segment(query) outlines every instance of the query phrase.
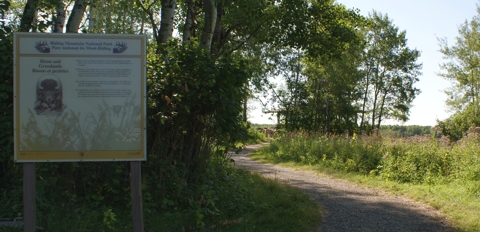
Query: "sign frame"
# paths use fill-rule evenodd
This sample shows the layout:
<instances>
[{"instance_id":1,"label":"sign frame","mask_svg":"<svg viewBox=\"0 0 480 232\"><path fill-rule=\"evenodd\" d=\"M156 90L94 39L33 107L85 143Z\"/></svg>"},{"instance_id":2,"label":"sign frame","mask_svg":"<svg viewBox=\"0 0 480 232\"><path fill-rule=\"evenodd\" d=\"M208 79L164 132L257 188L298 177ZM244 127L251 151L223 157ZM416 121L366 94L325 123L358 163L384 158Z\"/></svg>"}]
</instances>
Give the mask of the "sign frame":
<instances>
[{"instance_id":1,"label":"sign frame","mask_svg":"<svg viewBox=\"0 0 480 232\"><path fill-rule=\"evenodd\" d=\"M146 35L34 33L15 32L14 38L14 162L72 162L95 161L146 161Z\"/></svg>"}]
</instances>

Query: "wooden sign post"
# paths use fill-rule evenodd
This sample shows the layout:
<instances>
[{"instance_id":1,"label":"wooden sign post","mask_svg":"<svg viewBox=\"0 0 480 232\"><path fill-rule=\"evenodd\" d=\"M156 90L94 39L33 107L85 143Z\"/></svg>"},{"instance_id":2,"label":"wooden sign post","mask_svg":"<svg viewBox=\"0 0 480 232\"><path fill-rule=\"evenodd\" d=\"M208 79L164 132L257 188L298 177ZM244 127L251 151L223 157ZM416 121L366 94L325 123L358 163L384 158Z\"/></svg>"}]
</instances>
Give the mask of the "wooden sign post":
<instances>
[{"instance_id":1,"label":"wooden sign post","mask_svg":"<svg viewBox=\"0 0 480 232\"><path fill-rule=\"evenodd\" d=\"M141 177L141 161L130 161L131 172L131 185L132 205L133 227L133 232L144 232L143 221L143 211L142 200Z\"/></svg>"},{"instance_id":2,"label":"wooden sign post","mask_svg":"<svg viewBox=\"0 0 480 232\"><path fill-rule=\"evenodd\" d=\"M36 196L35 185L36 179L35 170L36 164L32 162L33 163L24 163L23 166L23 201L24 217L23 222L24 220L24 232L36 232L36 203L35 194Z\"/></svg>"},{"instance_id":3,"label":"wooden sign post","mask_svg":"<svg viewBox=\"0 0 480 232\"><path fill-rule=\"evenodd\" d=\"M23 188L24 192L23 196L24 208L24 232L36 232L36 201L35 197L36 193L35 189L36 179L35 169L36 165L35 163L23 163ZM132 204L133 232L144 232L142 196L141 181L141 161L131 161L130 164L131 172L130 170L131 194Z\"/></svg>"}]
</instances>

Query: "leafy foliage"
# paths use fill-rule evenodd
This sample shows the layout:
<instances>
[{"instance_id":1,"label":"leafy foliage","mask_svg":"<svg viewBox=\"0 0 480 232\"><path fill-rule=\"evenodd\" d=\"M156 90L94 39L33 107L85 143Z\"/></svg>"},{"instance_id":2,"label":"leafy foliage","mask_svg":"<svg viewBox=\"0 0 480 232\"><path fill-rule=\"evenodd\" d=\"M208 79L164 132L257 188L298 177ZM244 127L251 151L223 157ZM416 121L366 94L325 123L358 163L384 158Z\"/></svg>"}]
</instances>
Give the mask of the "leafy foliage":
<instances>
[{"instance_id":1,"label":"leafy foliage","mask_svg":"<svg viewBox=\"0 0 480 232\"><path fill-rule=\"evenodd\" d=\"M178 1L181 5L171 18L158 23L156 15L162 9L162 1L108 1L88 6L88 16L82 21L81 32L108 33L149 33L149 44L147 68L148 108L148 161L142 165L144 204L146 212L162 214L167 218L185 218L178 224L172 224L169 230L202 230L217 220L236 220L241 217L238 212L244 213L254 208L259 219L263 211L254 207L259 205L265 209L275 209L275 203L260 205L249 190L251 180L245 172L231 168L226 154L242 141L262 139L259 135L251 132L249 138L246 125L242 120L243 104L249 96L249 84L260 90L267 84L266 77L275 72L275 66L284 63L282 73L288 76L287 92L281 93L288 109L288 130L311 129L339 133L346 129L355 131L356 111L359 88L355 88L361 76L358 58L363 42L357 30L364 21L357 13L331 1L292 0L280 1L216 1L215 24L207 25L205 5L196 0ZM59 209L71 209L78 213L90 215L87 222L99 217L102 226L90 227L88 223L81 229L106 231L125 227L123 208L129 208L129 167L124 163L43 163L37 165L37 187L39 222L49 226L47 230L55 231L52 213ZM0 137L1 186L2 192L0 218L21 215L21 166L12 162L12 45L9 27L2 24L0 48L2 52L0 92L2 133ZM375 151L376 146L358 141L356 153L350 154L338 144L326 150L325 163L333 167L355 171L367 172L378 163L379 153L370 159L366 154ZM56 11L62 1L30 1L39 2L22 15L33 16L25 20L20 30L46 32L56 21ZM190 39L180 41L171 38L167 43L156 40L162 25L183 27L190 12L193 19ZM103 146L108 138L129 139L129 130L126 126L108 131L99 136L89 131L90 139L81 143ZM65 145L63 138L34 134L38 126L33 119L30 125L20 128L33 133L27 140L46 139L48 144ZM90 125L75 125L75 115L65 114L65 118L58 118L58 125L63 124L64 135ZM201 45L197 42L207 26L213 28L211 44ZM101 111L115 114L120 106L100 105ZM109 121L100 115L89 115L89 122ZM8 8L8 1L0 1L1 14ZM21 12L11 15L13 24L18 23ZM295 153L296 159L318 160ZM42 13L33 20L35 9ZM292 213L283 211L284 215L294 217ZM196 6L192 12L188 10L192 4ZM288 102L288 97L297 102ZM400 90L399 94L408 95Z\"/></svg>"},{"instance_id":2,"label":"leafy foliage","mask_svg":"<svg viewBox=\"0 0 480 232\"><path fill-rule=\"evenodd\" d=\"M417 50L411 50L407 46L406 32L399 30L388 16L375 11L370 14L371 24L364 28L364 36L367 43L366 47L362 56L362 64L361 68L364 74L363 80L359 86L364 97L358 101L362 104L360 111L360 129L369 131L375 128L379 128L384 119L394 119L404 121L408 119L409 111L412 101L421 91L413 86L420 80L416 77L420 74L421 64L415 63L421 53Z\"/></svg>"},{"instance_id":3,"label":"leafy foliage","mask_svg":"<svg viewBox=\"0 0 480 232\"><path fill-rule=\"evenodd\" d=\"M448 137L453 142L457 141L467 135L470 129L474 129L480 125L480 117L475 115L474 111L476 106L470 105L464 111L458 112L454 114L448 118L442 121L437 121L437 126L440 130L443 135Z\"/></svg>"},{"instance_id":4,"label":"leafy foliage","mask_svg":"<svg viewBox=\"0 0 480 232\"><path fill-rule=\"evenodd\" d=\"M471 21L466 21L460 25L458 30L459 34L455 39L455 44L449 47L447 39L439 39L440 43L440 52L444 55L445 63L441 64L442 73L439 75L452 82L452 86L445 91L448 97L446 103L449 109L455 113L445 120L438 122L438 126L441 130L443 135L447 136L453 141L457 141L467 134L469 129L480 126L480 104L479 100L480 96L480 54L480 42L479 37L480 31L480 8L477 4L477 11L479 15L475 16Z\"/></svg>"},{"instance_id":5,"label":"leafy foliage","mask_svg":"<svg viewBox=\"0 0 480 232\"><path fill-rule=\"evenodd\" d=\"M304 166L335 177L348 180L366 187L384 189L391 193L402 195L427 203L445 213L452 224L461 231L477 231L480 227L479 217L480 207L480 175L479 156L478 152L480 139L479 131L473 131L456 143L450 143L447 137L437 139L430 136L415 136L406 138L367 136L339 137L327 137L316 134L293 134L272 143L268 146L253 154L253 157L276 164L286 162L289 167L293 161L297 165ZM357 167L369 167L374 169L362 170Z\"/></svg>"},{"instance_id":6,"label":"leafy foliage","mask_svg":"<svg viewBox=\"0 0 480 232\"><path fill-rule=\"evenodd\" d=\"M433 133L436 133L436 131L431 131L434 129L429 126L425 126L411 125L407 126L395 125L382 125L380 128L380 132L382 136L395 137L404 137L417 136L421 136L433 134L435 136L439 136Z\"/></svg>"},{"instance_id":7,"label":"leafy foliage","mask_svg":"<svg viewBox=\"0 0 480 232\"><path fill-rule=\"evenodd\" d=\"M169 59L164 60L155 55L149 56L148 78L149 112L149 155L152 160L160 160L164 163L159 170L167 169L164 165L183 165L193 179L204 168L212 152L225 153L242 135L246 135L246 128L242 121L241 115L242 109L242 100L247 96L246 85L249 76L245 61L240 59L234 60L229 57L221 58L217 60L190 44L183 45L172 43ZM162 178L162 182L168 180Z\"/></svg>"},{"instance_id":8,"label":"leafy foliage","mask_svg":"<svg viewBox=\"0 0 480 232\"><path fill-rule=\"evenodd\" d=\"M285 80L285 87L273 92L274 97L279 103L277 112L281 115L280 122L287 131L303 130L314 131L321 131L325 133L343 133L348 130L350 134L364 129L368 133L381 125L382 121L386 119L407 120L412 101L421 92L413 86L418 80L417 76L420 75L421 64L415 63L421 53L417 50L412 50L407 47L406 32L398 29L388 17L374 11L368 19L353 16L337 20L335 25L341 24L343 29L336 31L328 26L318 30L326 30L325 34L343 31L335 41L337 47L334 53L318 54L314 56L307 46L304 51L294 49L288 50L276 61L278 65L276 75L281 75ZM336 15L349 14L346 10L339 6L326 7L321 8L333 14L329 16L335 19ZM308 26L300 25L299 28L304 29L310 33ZM311 47L322 46L322 42L318 44ZM318 5L312 4L312 9ZM352 28L362 28L356 31Z\"/></svg>"},{"instance_id":9,"label":"leafy foliage","mask_svg":"<svg viewBox=\"0 0 480 232\"><path fill-rule=\"evenodd\" d=\"M452 82L453 85L444 92L450 97L446 101L450 109L457 112L462 110L471 105L474 114L478 115L479 108L480 86L479 87L480 79L479 73L480 61L480 41L479 37L480 33L480 8L477 4L477 9L478 15L474 17L471 21L466 20L458 29L459 36L456 36L454 45L449 46L446 38L439 39L440 45L440 52L444 55L445 63L440 65L443 72L439 75Z\"/></svg>"},{"instance_id":10,"label":"leafy foliage","mask_svg":"<svg viewBox=\"0 0 480 232\"><path fill-rule=\"evenodd\" d=\"M13 56L12 28L2 21L0 24L0 75L1 78L0 83L0 176L1 202L6 202L5 206L0 208L0 216L7 211L19 212L22 210L21 197L21 191L18 187L21 183L21 171L18 165L14 163L13 158ZM9 1L0 1L0 10L2 17L4 12L8 9Z\"/></svg>"},{"instance_id":11,"label":"leafy foliage","mask_svg":"<svg viewBox=\"0 0 480 232\"><path fill-rule=\"evenodd\" d=\"M328 137L316 134L296 133L285 136L262 150L265 155L277 161L292 161L308 165L320 165L337 170L348 172L356 172L369 175L377 175L384 179L404 183L421 183L425 184L459 182L457 181L476 182L480 181L480 171L478 163L478 154L473 151L480 148L478 144L480 136L477 131L463 138L455 145L450 144L445 138L438 139L427 136L416 136L405 138L384 138L376 136ZM477 189L472 189L471 195L479 194Z\"/></svg>"}]
</instances>

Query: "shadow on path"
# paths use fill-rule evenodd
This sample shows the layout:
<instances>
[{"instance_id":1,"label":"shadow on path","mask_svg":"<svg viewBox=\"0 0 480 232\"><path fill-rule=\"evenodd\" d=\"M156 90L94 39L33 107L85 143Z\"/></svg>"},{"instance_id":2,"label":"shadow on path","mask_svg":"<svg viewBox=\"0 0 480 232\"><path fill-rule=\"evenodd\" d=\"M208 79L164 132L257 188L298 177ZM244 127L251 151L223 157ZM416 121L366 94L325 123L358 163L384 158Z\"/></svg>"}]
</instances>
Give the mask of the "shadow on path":
<instances>
[{"instance_id":1,"label":"shadow on path","mask_svg":"<svg viewBox=\"0 0 480 232\"><path fill-rule=\"evenodd\" d=\"M318 230L327 232L334 231L344 232L355 231L376 231L380 232L393 231L430 231L434 232L441 231L453 231L455 230L448 226L444 217L440 212L424 204L402 197L389 196L380 190L363 188L345 181L316 176L313 172L299 170L252 161L247 155L267 143L248 146L237 154L232 155L236 165L261 174L266 177L278 179L298 188L304 192L312 196L313 199L320 204L323 211L323 223Z\"/></svg>"}]
</instances>

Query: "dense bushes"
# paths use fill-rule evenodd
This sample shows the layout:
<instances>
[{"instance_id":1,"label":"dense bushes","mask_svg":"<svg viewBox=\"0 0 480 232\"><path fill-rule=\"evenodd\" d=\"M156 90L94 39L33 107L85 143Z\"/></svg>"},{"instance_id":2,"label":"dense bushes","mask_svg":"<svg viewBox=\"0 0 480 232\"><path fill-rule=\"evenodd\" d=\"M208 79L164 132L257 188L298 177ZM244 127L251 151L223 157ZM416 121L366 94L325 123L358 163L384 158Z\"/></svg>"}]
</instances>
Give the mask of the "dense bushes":
<instances>
[{"instance_id":1,"label":"dense bushes","mask_svg":"<svg viewBox=\"0 0 480 232\"><path fill-rule=\"evenodd\" d=\"M148 165L152 172L149 179L159 189L155 196L162 201L175 201L182 198L188 189L194 188L208 168L210 159L222 160L227 151L234 148L236 142L247 135L246 125L241 120L242 102L247 94L246 84L249 76L246 62L240 58L223 57L218 59L212 57L203 50L199 50L195 44L182 44L172 41L166 48L168 52L168 57L153 54L148 57L147 81L148 85Z\"/></svg>"},{"instance_id":2,"label":"dense bushes","mask_svg":"<svg viewBox=\"0 0 480 232\"><path fill-rule=\"evenodd\" d=\"M380 130L381 134L390 137L402 137L419 136L432 134L432 128L429 126L424 126L412 125L408 126L396 125L381 125Z\"/></svg>"},{"instance_id":3,"label":"dense bushes","mask_svg":"<svg viewBox=\"0 0 480 232\"><path fill-rule=\"evenodd\" d=\"M0 202L7 202L0 209L0 218L4 211L20 212L22 210L21 185L22 183L20 166L14 163L13 150L13 57L12 28L0 22L0 95L0 192ZM8 8L8 1L0 1L0 12L3 16L3 11Z\"/></svg>"},{"instance_id":4,"label":"dense bushes","mask_svg":"<svg viewBox=\"0 0 480 232\"><path fill-rule=\"evenodd\" d=\"M219 213L215 202L225 194L227 189L223 184L225 178L233 178L231 168L225 155L228 150L234 148L237 141L247 137L247 129L241 118L242 102L248 93L246 88L249 75L246 62L240 58L223 57L216 59L193 46L172 41L168 46L168 56L150 55L147 62L148 84L148 161L142 164L142 185L144 196L144 207L147 212L163 213L178 210L193 210L194 214L193 226L201 226L208 220ZM79 211L102 208L106 213L130 208L129 164L125 162L91 162L87 163L38 163L36 171L37 178L37 209L40 224L47 221L52 210L78 208ZM13 61L12 57L13 49L10 28L4 25L0 31L0 72L1 76L0 89L0 180L0 217L22 216L22 165L13 163ZM232 191L245 191L240 187L232 186ZM231 207L239 207L239 203Z\"/></svg>"},{"instance_id":5,"label":"dense bushes","mask_svg":"<svg viewBox=\"0 0 480 232\"><path fill-rule=\"evenodd\" d=\"M358 172L369 175L378 175L384 179L407 183L421 183L425 184L444 183L455 181L475 182L480 184L480 139L478 134L472 133L456 143L450 143L445 137L440 139L422 136L417 136L400 139L394 139L371 136L329 137L313 134L296 133L288 135L274 142L268 147L263 149L263 153L268 153L277 160L292 161L313 165L321 165L335 169L350 172ZM472 194L480 194L478 188L472 190Z\"/></svg>"},{"instance_id":6,"label":"dense bushes","mask_svg":"<svg viewBox=\"0 0 480 232\"><path fill-rule=\"evenodd\" d=\"M475 111L476 109L475 105L470 104L462 111L454 114L448 118L442 121L438 121L438 127L443 135L448 137L450 140L455 141L459 140L463 137L467 135L469 129L474 128L480 126L480 118Z\"/></svg>"},{"instance_id":7,"label":"dense bushes","mask_svg":"<svg viewBox=\"0 0 480 232\"><path fill-rule=\"evenodd\" d=\"M270 149L274 156L282 160L289 160L297 162L301 162L307 164L322 164L329 167L340 170L351 171L366 173L372 170L376 169L382 156L381 147L381 143L371 137L365 139L337 137L329 137L315 134L299 133L294 134L289 134L279 140L272 142L269 148L264 149Z\"/></svg>"}]
</instances>

